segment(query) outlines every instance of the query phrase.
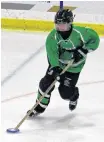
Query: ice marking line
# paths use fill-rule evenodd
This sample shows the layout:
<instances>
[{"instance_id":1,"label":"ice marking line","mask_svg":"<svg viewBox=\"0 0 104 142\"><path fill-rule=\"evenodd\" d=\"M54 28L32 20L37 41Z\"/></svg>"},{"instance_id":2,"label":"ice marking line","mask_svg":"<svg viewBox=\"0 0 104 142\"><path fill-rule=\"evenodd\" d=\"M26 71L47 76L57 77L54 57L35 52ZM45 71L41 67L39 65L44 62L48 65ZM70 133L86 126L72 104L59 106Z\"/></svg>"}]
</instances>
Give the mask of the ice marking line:
<instances>
[{"instance_id":1,"label":"ice marking line","mask_svg":"<svg viewBox=\"0 0 104 142\"><path fill-rule=\"evenodd\" d=\"M38 55L42 50L44 46L43 44L39 49L32 54L29 56L31 57L29 57L22 63L13 71L11 72L13 73L11 73L4 78L1 82L1 86L2 86L8 81L15 75L17 75L15 74L19 71L26 65L35 57L37 56L35 55Z\"/></svg>"},{"instance_id":2,"label":"ice marking line","mask_svg":"<svg viewBox=\"0 0 104 142\"><path fill-rule=\"evenodd\" d=\"M32 92L30 93L24 94L14 97L7 99L6 99L0 102L2 102L2 103L16 99L24 97L37 93L38 92Z\"/></svg>"},{"instance_id":3,"label":"ice marking line","mask_svg":"<svg viewBox=\"0 0 104 142\"><path fill-rule=\"evenodd\" d=\"M86 85L91 85L100 83L104 83L104 80L101 80L97 81L87 82L83 82L78 84L79 86Z\"/></svg>"},{"instance_id":4,"label":"ice marking line","mask_svg":"<svg viewBox=\"0 0 104 142\"><path fill-rule=\"evenodd\" d=\"M14 97L8 99L4 99L4 100L0 102L3 103L14 100L15 99L16 99L29 96L35 94L37 94L37 92L32 92L25 94ZM81 86L86 85L91 85L95 84L104 83L104 80L98 80L100 81L87 82L80 83L77 85ZM56 87L55 89L57 89Z\"/></svg>"}]
</instances>

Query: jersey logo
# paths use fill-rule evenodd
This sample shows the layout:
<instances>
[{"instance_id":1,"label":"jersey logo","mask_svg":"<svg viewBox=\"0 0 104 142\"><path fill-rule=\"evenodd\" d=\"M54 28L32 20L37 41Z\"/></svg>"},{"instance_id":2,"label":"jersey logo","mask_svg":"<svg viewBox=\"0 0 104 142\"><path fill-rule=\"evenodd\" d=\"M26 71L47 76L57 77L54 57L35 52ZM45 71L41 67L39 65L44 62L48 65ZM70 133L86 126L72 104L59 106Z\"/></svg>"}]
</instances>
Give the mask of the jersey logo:
<instances>
[{"instance_id":1,"label":"jersey logo","mask_svg":"<svg viewBox=\"0 0 104 142\"><path fill-rule=\"evenodd\" d=\"M73 80L67 77L65 77L64 84L64 85L69 87L70 85L70 81Z\"/></svg>"}]
</instances>

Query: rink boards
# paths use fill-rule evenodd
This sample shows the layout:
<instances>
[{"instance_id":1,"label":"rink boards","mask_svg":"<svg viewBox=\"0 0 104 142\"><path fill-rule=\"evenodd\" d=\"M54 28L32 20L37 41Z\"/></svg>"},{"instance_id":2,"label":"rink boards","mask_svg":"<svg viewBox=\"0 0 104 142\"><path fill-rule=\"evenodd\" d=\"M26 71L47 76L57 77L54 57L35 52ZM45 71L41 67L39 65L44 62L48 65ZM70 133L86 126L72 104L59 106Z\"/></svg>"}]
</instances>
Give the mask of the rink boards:
<instances>
[{"instance_id":1,"label":"rink boards","mask_svg":"<svg viewBox=\"0 0 104 142\"><path fill-rule=\"evenodd\" d=\"M19 30L28 31L41 31L48 32L54 28L54 20L55 12L38 11L36 10L18 10L6 9L2 9L1 12L1 27L5 29ZM101 13L95 13L91 12L89 13L85 11L86 12L81 11L82 9L80 8L76 8L78 9L73 10L74 14L75 14L74 25L83 26L85 26L90 27L96 31L99 35L104 36L104 16L101 10Z\"/></svg>"},{"instance_id":2,"label":"rink boards","mask_svg":"<svg viewBox=\"0 0 104 142\"><path fill-rule=\"evenodd\" d=\"M2 28L7 29L17 30L36 31L41 31L48 32L54 28L54 23L51 21L38 20L34 20L30 19L32 20L26 19L28 20L24 19L14 19L8 18L10 19L6 18L2 18L1 22L2 24ZM88 23L81 23L75 22L74 25L82 26L86 26L91 28L95 30L99 35L104 36L104 24L100 24Z\"/></svg>"}]
</instances>

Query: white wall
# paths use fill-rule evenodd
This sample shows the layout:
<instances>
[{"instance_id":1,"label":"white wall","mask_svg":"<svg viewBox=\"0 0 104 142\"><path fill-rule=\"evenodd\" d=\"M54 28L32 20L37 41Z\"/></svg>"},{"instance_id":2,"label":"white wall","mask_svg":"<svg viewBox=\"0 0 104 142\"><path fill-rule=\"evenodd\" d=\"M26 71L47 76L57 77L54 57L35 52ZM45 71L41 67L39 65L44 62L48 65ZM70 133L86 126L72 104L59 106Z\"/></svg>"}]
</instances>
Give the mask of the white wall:
<instances>
[{"instance_id":1,"label":"white wall","mask_svg":"<svg viewBox=\"0 0 104 142\"><path fill-rule=\"evenodd\" d=\"M96 23L100 24L99 23L103 24L104 22L104 1L95 1L97 2L92 1L88 2L89 1L79 2L81 1L74 2L76 1L71 1L69 2L64 2L64 5L69 6L74 6L78 7L77 9L73 11L76 16L75 18L75 22L87 22ZM4 17L14 18L31 19L45 20L49 20L53 21L55 13L53 12L54 13L48 12L46 12L50 7L56 4L57 5L59 5L59 3L58 1L49 3L30 1L19 1L18 3L23 3L36 4L36 6L35 6L30 10L7 10L2 9L1 11L1 15L2 19ZM14 1L7 1L9 2L13 2ZM18 2L15 2L16 3Z\"/></svg>"}]
</instances>

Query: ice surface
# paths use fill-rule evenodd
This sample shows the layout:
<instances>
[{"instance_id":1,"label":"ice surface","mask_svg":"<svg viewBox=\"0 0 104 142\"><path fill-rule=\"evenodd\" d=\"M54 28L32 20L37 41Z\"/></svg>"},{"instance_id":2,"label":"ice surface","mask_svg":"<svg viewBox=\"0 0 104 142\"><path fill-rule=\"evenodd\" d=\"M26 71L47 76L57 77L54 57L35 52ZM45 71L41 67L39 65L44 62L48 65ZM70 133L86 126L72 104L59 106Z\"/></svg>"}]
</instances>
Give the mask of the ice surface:
<instances>
[{"instance_id":1,"label":"ice surface","mask_svg":"<svg viewBox=\"0 0 104 142\"><path fill-rule=\"evenodd\" d=\"M104 39L101 37L101 42L98 50L88 55L88 59L80 77L78 84L80 91L80 97L77 109L73 112L70 112L68 108L68 101L62 100L59 94L57 89L58 83L56 85L56 89L53 91L50 104L45 113L39 116L35 119L27 120L21 125L19 134L7 134L6 131L7 128L15 127L20 121L24 116L28 109L34 105L37 93L38 85L39 81L43 76L47 68L47 62L45 48L43 47L39 54L33 58L6 82L2 87L2 110L1 108L2 116L2 142L34 142L32 141L39 142L91 142L89 141L98 142L98 141L103 142L104 140L104 80ZM47 33L32 33L12 32L2 31L2 80L9 75L29 57L36 52L36 49L44 45Z\"/></svg>"}]
</instances>

